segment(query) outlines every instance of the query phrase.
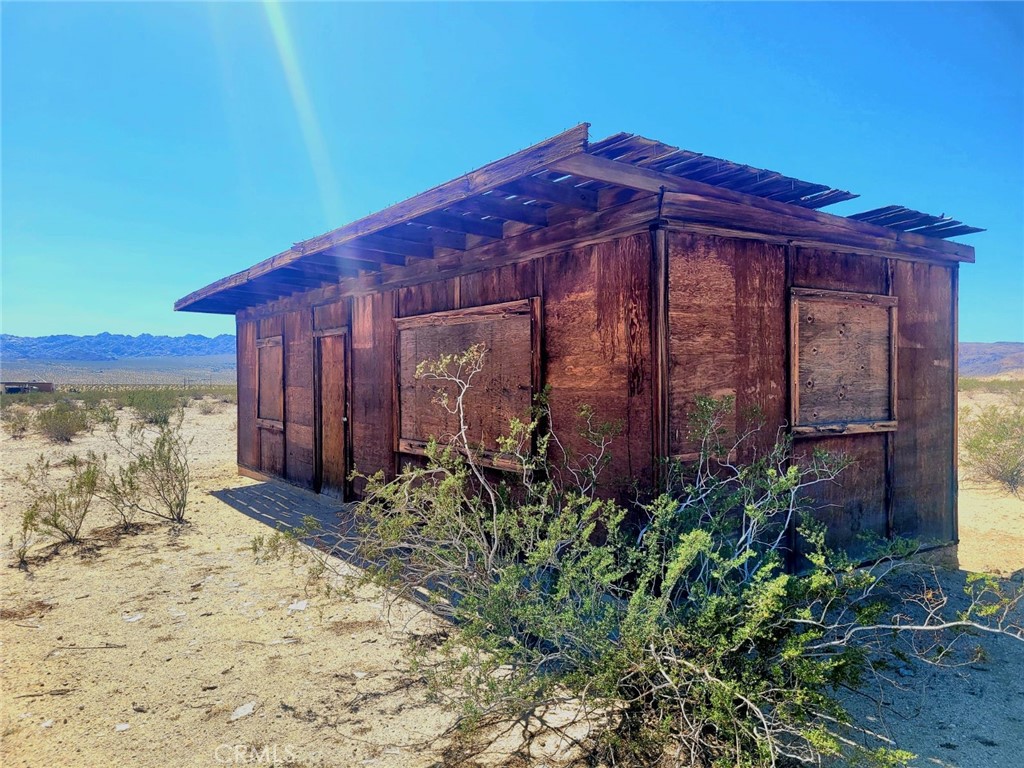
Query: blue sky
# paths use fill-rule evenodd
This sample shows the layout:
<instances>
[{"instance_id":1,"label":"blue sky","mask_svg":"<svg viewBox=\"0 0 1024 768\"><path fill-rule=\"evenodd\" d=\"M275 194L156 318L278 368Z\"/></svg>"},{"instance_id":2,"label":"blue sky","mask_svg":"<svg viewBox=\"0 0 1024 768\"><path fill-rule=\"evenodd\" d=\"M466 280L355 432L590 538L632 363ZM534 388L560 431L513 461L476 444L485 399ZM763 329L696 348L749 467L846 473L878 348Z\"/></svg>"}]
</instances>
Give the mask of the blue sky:
<instances>
[{"instance_id":1,"label":"blue sky","mask_svg":"<svg viewBox=\"0 0 1024 768\"><path fill-rule=\"evenodd\" d=\"M175 298L288 247L587 120L594 139L622 130L860 193L861 198L828 210L846 214L896 202L931 213L945 213L990 231L961 239L977 247L978 263L961 268L961 340L1024 340L1024 4L462 4L8 3L2 4L2 165L3 331L20 335L109 332L179 334L232 332L232 318L171 312Z\"/></svg>"}]
</instances>

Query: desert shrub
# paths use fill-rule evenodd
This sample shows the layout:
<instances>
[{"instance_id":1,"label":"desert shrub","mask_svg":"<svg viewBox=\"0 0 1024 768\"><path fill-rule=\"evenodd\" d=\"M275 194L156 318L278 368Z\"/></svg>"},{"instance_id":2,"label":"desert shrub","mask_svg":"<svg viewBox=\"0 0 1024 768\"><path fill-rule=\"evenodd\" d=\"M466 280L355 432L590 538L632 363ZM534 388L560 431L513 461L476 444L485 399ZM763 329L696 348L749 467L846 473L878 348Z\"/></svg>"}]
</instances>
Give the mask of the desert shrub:
<instances>
[{"instance_id":1,"label":"desert shrub","mask_svg":"<svg viewBox=\"0 0 1024 768\"><path fill-rule=\"evenodd\" d=\"M191 475L188 455L192 440L184 435L182 429L183 413L180 409L174 418L167 423L150 426L135 421L122 431L116 421L112 426L111 435L122 460L117 467L104 473L100 493L119 517L122 528L132 528L139 515L149 515L177 524L186 522L187 503L191 484Z\"/></svg>"},{"instance_id":2,"label":"desert shrub","mask_svg":"<svg viewBox=\"0 0 1024 768\"><path fill-rule=\"evenodd\" d=\"M33 408L37 408L54 404L64 398L65 396L57 392L21 392L13 394L3 394L0 398L0 407L5 408L13 406L23 406Z\"/></svg>"},{"instance_id":3,"label":"desert shrub","mask_svg":"<svg viewBox=\"0 0 1024 768\"><path fill-rule=\"evenodd\" d=\"M109 426L116 422L116 418L115 407L109 400L103 400L88 406L88 410L90 422L94 425Z\"/></svg>"},{"instance_id":4,"label":"desert shrub","mask_svg":"<svg viewBox=\"0 0 1024 768\"><path fill-rule=\"evenodd\" d=\"M125 405L134 409L139 419L148 424L161 425L166 425L170 422L176 411L179 411L187 400L187 396L179 390L150 388L126 391L121 398Z\"/></svg>"},{"instance_id":5,"label":"desert shrub","mask_svg":"<svg viewBox=\"0 0 1024 768\"><path fill-rule=\"evenodd\" d=\"M961 377L959 381L959 391L964 392L982 392L1003 395L1009 398L1019 398L1024 395L1024 379L1009 379Z\"/></svg>"},{"instance_id":6,"label":"desert shrub","mask_svg":"<svg viewBox=\"0 0 1024 768\"><path fill-rule=\"evenodd\" d=\"M698 399L692 430L701 448L696 462L673 470L673 488L634 510L597 496L596 482L614 427L595 426L592 410L579 414L591 454L562 467L547 457L558 437L537 427L551 416L542 409L529 424L513 420L500 448L521 470L499 476L481 467L465 429L450 444L430 444L425 465L405 467L393 481L367 477L366 499L355 508L352 528L326 530L319 546L351 553L366 566L361 579L387 587L390 598L428 594L430 608L458 626L437 648L420 647L413 658L435 697L450 699L466 728L479 735L495 723L520 722L528 733L552 727L546 713L575 711L592 728L591 761L610 765L773 766L795 761L817 764L825 755L886 765L903 764L913 756L895 749L861 745L865 724L851 722L840 692L880 681L908 653L940 663L951 645L934 641L908 646L906 636L933 638L950 629L978 627L975 618L983 614L991 632L1020 633L1005 622L1021 595L1003 595L994 581L972 581L975 600L966 611L946 621L927 588L919 599L929 609L913 619L904 610L906 595L886 589L907 543L877 543L871 567L859 568L847 556L827 549L823 527L808 521L807 487L832 480L845 468L843 459L819 453L797 457L786 439L742 465L730 460L747 435L731 440L724 427L733 402ZM462 402L484 351L476 348L421 366L417 374L451 383L449 399L438 401L466 423ZM794 528L807 564L804 572L790 572L783 565ZM339 577L348 572L313 547L310 553ZM311 524L292 533L294 541L317 535Z\"/></svg>"},{"instance_id":7,"label":"desert shrub","mask_svg":"<svg viewBox=\"0 0 1024 768\"><path fill-rule=\"evenodd\" d=\"M961 421L963 458L967 468L981 477L995 481L1013 493L1018 493L1024 486L1024 405L989 406L974 413L968 409L962 414Z\"/></svg>"},{"instance_id":8,"label":"desert shrub","mask_svg":"<svg viewBox=\"0 0 1024 768\"><path fill-rule=\"evenodd\" d=\"M118 520L118 526L124 533L135 529L139 518L144 513L143 506L144 502L142 485L139 480L138 466L130 460L127 464L120 464L113 467L106 463L98 491L99 495L111 508Z\"/></svg>"},{"instance_id":9,"label":"desert shrub","mask_svg":"<svg viewBox=\"0 0 1024 768\"><path fill-rule=\"evenodd\" d=\"M29 495L29 506L23 521L23 527L29 519L34 529L68 543L80 542L84 524L93 504L100 479L100 465L96 456L92 454L85 457L72 455L62 463L70 470L70 477L63 478L57 468L45 456L40 455L35 463L27 465L26 471L21 480Z\"/></svg>"},{"instance_id":10,"label":"desert shrub","mask_svg":"<svg viewBox=\"0 0 1024 768\"><path fill-rule=\"evenodd\" d=\"M34 419L33 411L29 408L24 406L13 406L2 409L2 421L4 430L14 439L21 439L29 432L33 425Z\"/></svg>"},{"instance_id":11,"label":"desert shrub","mask_svg":"<svg viewBox=\"0 0 1024 768\"><path fill-rule=\"evenodd\" d=\"M50 440L59 443L68 443L76 436L90 428L90 421L88 412L78 407L74 403L67 400L60 400L53 405L38 412L35 418L35 423L38 431Z\"/></svg>"},{"instance_id":12,"label":"desert shrub","mask_svg":"<svg viewBox=\"0 0 1024 768\"><path fill-rule=\"evenodd\" d=\"M214 401L203 399L197 403L197 407L200 413L204 415L212 415L220 412L220 410L218 401Z\"/></svg>"},{"instance_id":13,"label":"desert shrub","mask_svg":"<svg viewBox=\"0 0 1024 768\"><path fill-rule=\"evenodd\" d=\"M233 386L230 387L223 387L214 392L214 396L222 403L237 404L237 388Z\"/></svg>"},{"instance_id":14,"label":"desert shrub","mask_svg":"<svg viewBox=\"0 0 1024 768\"><path fill-rule=\"evenodd\" d=\"M28 553L38 538L38 520L39 512L37 508L30 507L23 512L19 526L14 534L9 536L8 544L14 554L17 566L23 569L28 569Z\"/></svg>"}]
</instances>

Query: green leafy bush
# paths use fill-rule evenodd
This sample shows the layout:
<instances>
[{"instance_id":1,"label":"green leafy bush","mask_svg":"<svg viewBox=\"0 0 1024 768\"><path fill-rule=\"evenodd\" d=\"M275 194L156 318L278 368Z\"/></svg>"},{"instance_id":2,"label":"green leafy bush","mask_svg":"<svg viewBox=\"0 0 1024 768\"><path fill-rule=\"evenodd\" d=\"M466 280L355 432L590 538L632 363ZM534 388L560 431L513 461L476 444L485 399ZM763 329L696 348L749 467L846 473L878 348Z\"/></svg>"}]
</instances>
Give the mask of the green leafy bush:
<instances>
[{"instance_id":1,"label":"green leafy bush","mask_svg":"<svg viewBox=\"0 0 1024 768\"><path fill-rule=\"evenodd\" d=\"M140 515L150 515L178 525L186 522L187 505L191 483L189 455L192 439L184 436L182 429L183 413L180 409L172 421L152 427L134 421L122 432L117 422L112 425L111 434L122 461L117 467L104 473L100 493L118 514L122 529L131 529Z\"/></svg>"},{"instance_id":2,"label":"green leafy bush","mask_svg":"<svg viewBox=\"0 0 1024 768\"><path fill-rule=\"evenodd\" d=\"M975 413L966 408L961 418L963 460L967 468L981 477L995 481L1013 493L1019 493L1024 486L1024 405L989 406Z\"/></svg>"},{"instance_id":3,"label":"green leafy bush","mask_svg":"<svg viewBox=\"0 0 1024 768\"><path fill-rule=\"evenodd\" d=\"M38 412L35 418L35 424L40 433L53 442L62 443L71 442L72 438L89 429L90 421L88 412L68 400L60 400L53 405Z\"/></svg>"},{"instance_id":4,"label":"green leafy bush","mask_svg":"<svg viewBox=\"0 0 1024 768\"><path fill-rule=\"evenodd\" d=\"M55 537L63 542L75 543L81 540L84 524L92 506L100 480L101 472L99 461L93 454L83 458L73 454L63 463L70 471L70 477L61 478L62 473L42 454L34 463L27 466L25 474L21 480L29 494L30 502L22 520L23 533L27 527Z\"/></svg>"},{"instance_id":5,"label":"green leafy bush","mask_svg":"<svg viewBox=\"0 0 1024 768\"><path fill-rule=\"evenodd\" d=\"M38 520L39 510L31 507L23 512L20 524L15 534L9 536L8 544L14 554L17 566L22 569L27 569L29 564L28 553L38 538Z\"/></svg>"},{"instance_id":6,"label":"green leafy bush","mask_svg":"<svg viewBox=\"0 0 1024 768\"><path fill-rule=\"evenodd\" d=\"M1024 395L1024 379L1008 379L961 377L958 384L960 392L982 392L1003 395L1013 400L1020 400Z\"/></svg>"},{"instance_id":7,"label":"green leafy bush","mask_svg":"<svg viewBox=\"0 0 1024 768\"><path fill-rule=\"evenodd\" d=\"M846 462L824 454L796 456L786 440L742 465L729 458L743 453L724 428L734 403L703 398L697 400L692 431L702 449L694 463L672 468L672 488L636 509L625 509L595 492L614 427L595 424L591 409L580 410L581 431L592 451L562 468L546 457L558 438L537 428L547 418L542 406L531 422L512 421L500 451L521 469L501 475L483 468L464 428L450 444L430 444L426 465L408 465L391 481L371 476L350 528L326 531L321 546L354 553L366 565L362 579L388 588L389 598L426 596L431 609L457 626L438 647L420 646L414 660L434 696L449 700L469 732L480 735L492 724L520 722L527 732L555 728L547 714L573 712L562 732L585 719L593 736L588 761L605 765L774 766L790 762L818 763L825 755L883 765L902 765L913 756L889 747L862 746L863 724L852 723L839 693L878 681L908 652L895 646L906 635L936 636L949 629L974 627L978 614L995 621L994 631L1013 633L1005 619L1021 595L1004 596L993 583L979 588L972 607L948 622L932 607L915 618L904 612L904 595L886 591L908 543L878 543L865 569L826 547L823 527L808 521L807 487L836 479ZM438 402L466 424L463 399L480 367L481 347L420 365L417 375L442 382L448 397ZM785 570L784 563L795 535L807 565L800 574ZM950 645L931 642L916 647L933 662L942 661ZM316 533L309 526L291 533L293 542ZM313 548L312 555L329 568L332 561Z\"/></svg>"},{"instance_id":8,"label":"green leafy bush","mask_svg":"<svg viewBox=\"0 0 1024 768\"><path fill-rule=\"evenodd\" d=\"M22 439L30 430L34 422L33 413L29 408L22 406L12 406L4 408L0 417L2 420L4 430L14 439Z\"/></svg>"},{"instance_id":9,"label":"green leafy bush","mask_svg":"<svg viewBox=\"0 0 1024 768\"><path fill-rule=\"evenodd\" d=\"M173 415L183 407L188 398L182 391L170 389L139 389L126 391L120 399L126 406L134 409L139 419L148 424L165 425L169 423Z\"/></svg>"}]
</instances>

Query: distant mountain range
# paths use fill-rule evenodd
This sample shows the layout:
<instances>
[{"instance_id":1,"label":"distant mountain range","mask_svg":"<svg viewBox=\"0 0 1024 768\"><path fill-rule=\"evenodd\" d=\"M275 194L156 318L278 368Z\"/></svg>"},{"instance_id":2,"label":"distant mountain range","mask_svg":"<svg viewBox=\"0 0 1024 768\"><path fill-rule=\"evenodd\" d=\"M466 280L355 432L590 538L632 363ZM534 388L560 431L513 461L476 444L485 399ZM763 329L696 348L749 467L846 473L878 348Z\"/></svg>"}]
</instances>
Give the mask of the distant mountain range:
<instances>
[{"instance_id":1,"label":"distant mountain range","mask_svg":"<svg viewBox=\"0 0 1024 768\"><path fill-rule=\"evenodd\" d=\"M1024 370L1024 343L1014 342L980 343L963 342L959 343L959 371L961 376L984 376Z\"/></svg>"},{"instance_id":2,"label":"distant mountain range","mask_svg":"<svg viewBox=\"0 0 1024 768\"><path fill-rule=\"evenodd\" d=\"M0 358L8 362L16 360L72 360L79 361L102 360L117 360L131 358L220 355L235 353L235 336L225 333L212 338L202 335L190 334L182 336L155 336L147 333L135 336L105 333L85 336L57 335L34 337L21 337L8 334L0 334Z\"/></svg>"}]
</instances>

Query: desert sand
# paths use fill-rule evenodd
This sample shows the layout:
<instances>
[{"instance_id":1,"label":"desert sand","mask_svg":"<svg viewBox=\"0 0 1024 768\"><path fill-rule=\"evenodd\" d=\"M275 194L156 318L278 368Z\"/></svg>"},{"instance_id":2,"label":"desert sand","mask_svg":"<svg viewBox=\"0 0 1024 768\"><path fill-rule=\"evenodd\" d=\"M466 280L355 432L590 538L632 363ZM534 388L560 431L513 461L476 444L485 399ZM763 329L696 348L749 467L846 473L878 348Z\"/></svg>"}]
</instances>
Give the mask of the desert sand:
<instances>
[{"instance_id":1,"label":"desert sand","mask_svg":"<svg viewBox=\"0 0 1024 768\"><path fill-rule=\"evenodd\" d=\"M366 589L353 598L327 597L300 561L257 562L250 544L278 521L295 521L308 512L328 521L342 512L338 503L280 484L251 481L236 475L233 409L210 415L188 408L185 426L193 436L194 490L190 508L191 524L178 530L159 524L119 540L107 530L113 520L101 515L88 545L67 548L25 572L12 567L8 537L25 504L15 476L35 456L104 449L102 429L60 449L33 434L21 440L0 437L3 466L0 513L3 529L0 576L0 650L2 761L3 766L136 766L157 768L232 765L359 766L449 766L451 741L443 736L455 715L428 701L422 681L408 669L408 642L430 638L441 626L408 604L385 617L381 595ZM871 725L920 755L920 766L1018 766L1024 738L1024 643L981 637L987 660L956 672L915 666L906 670L891 712L883 718L871 700L860 698L855 705ZM1024 503L984 484L966 480L961 495L961 567L1009 574L1024 568ZM555 765L556 744L538 744L532 758L507 763L514 741L482 759L483 764ZM954 570L943 578L954 595L964 576Z\"/></svg>"}]
</instances>

